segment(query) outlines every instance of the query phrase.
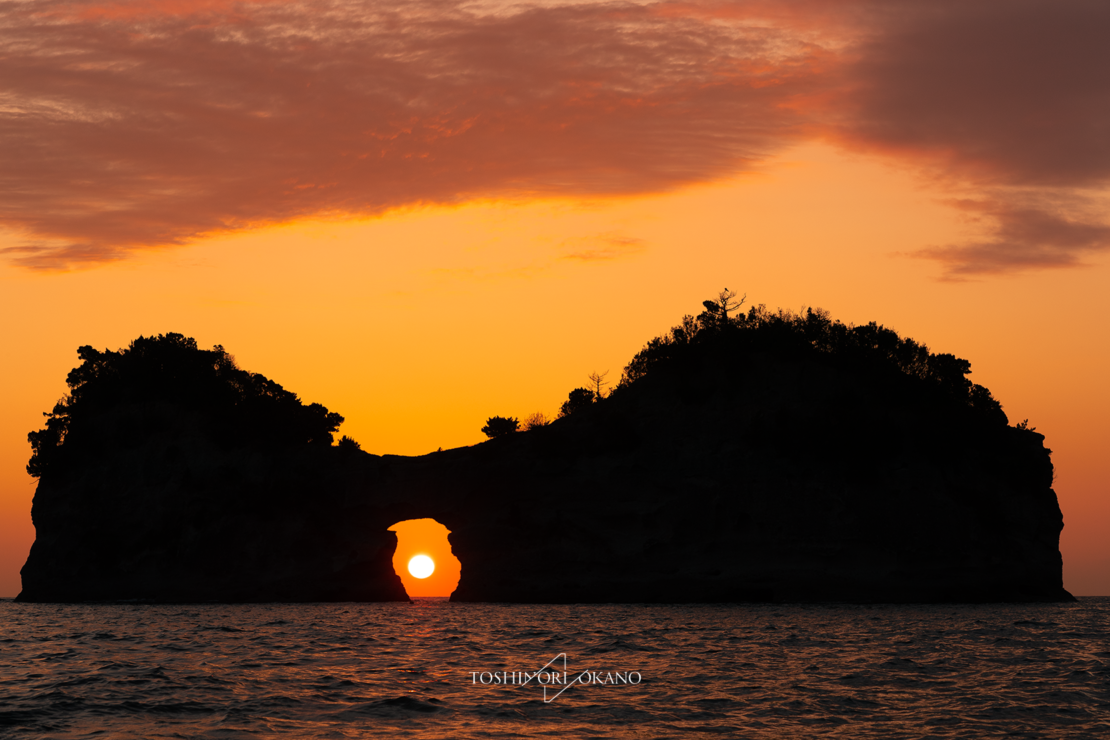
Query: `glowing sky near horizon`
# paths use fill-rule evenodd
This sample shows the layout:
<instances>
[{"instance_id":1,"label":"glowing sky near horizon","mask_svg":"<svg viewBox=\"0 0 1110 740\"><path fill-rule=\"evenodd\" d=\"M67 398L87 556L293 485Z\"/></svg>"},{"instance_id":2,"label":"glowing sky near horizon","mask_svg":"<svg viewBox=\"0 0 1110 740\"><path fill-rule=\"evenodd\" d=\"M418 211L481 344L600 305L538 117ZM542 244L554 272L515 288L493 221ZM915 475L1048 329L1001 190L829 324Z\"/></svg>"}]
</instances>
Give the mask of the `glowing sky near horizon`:
<instances>
[{"instance_id":1,"label":"glowing sky near horizon","mask_svg":"<svg viewBox=\"0 0 1110 740\"><path fill-rule=\"evenodd\" d=\"M729 2L466 4L447 2L19 2L0 2L0 304L5 362L0 363L0 596L13 596L32 535L26 435L61 394L79 344L116 349L139 335L177 331L229 349L242 365L346 416L346 433L371 452L412 454L478 442L485 417L553 411L590 371L619 370L641 345L726 285L772 307L823 306L843 321L879 321L932 347L971 359L974 380L990 387L1014 422L1028 417L1052 448L1064 518L1065 585L1080 594L1110 594L1104 421L1110 413L1107 185L1110 178L1110 57L1103 39L1110 7L1100 2Z\"/></svg>"},{"instance_id":2,"label":"glowing sky near horizon","mask_svg":"<svg viewBox=\"0 0 1110 740\"><path fill-rule=\"evenodd\" d=\"M401 579L407 593L411 597L449 597L458 585L462 566L453 553L448 539L449 531L444 525L431 518L400 521L390 527L390 531L396 532L397 546L392 560L395 571ZM413 563L421 559L426 560L414 572Z\"/></svg>"}]
</instances>

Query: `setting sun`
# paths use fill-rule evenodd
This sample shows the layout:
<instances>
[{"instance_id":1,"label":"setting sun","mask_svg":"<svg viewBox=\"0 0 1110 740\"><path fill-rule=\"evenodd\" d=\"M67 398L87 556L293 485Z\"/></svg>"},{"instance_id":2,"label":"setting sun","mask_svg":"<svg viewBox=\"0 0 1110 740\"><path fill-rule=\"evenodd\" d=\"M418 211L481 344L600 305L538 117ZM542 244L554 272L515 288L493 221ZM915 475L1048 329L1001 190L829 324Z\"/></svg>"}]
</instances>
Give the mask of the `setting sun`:
<instances>
[{"instance_id":1,"label":"setting sun","mask_svg":"<svg viewBox=\"0 0 1110 740\"><path fill-rule=\"evenodd\" d=\"M409 571L415 578L424 579L430 576L435 570L435 565L433 560L426 555L417 555L410 559L408 566Z\"/></svg>"},{"instance_id":2,"label":"setting sun","mask_svg":"<svg viewBox=\"0 0 1110 740\"><path fill-rule=\"evenodd\" d=\"M456 588L460 579L461 565L458 559L453 553L448 539L449 531L444 525L430 518L401 521L389 528L397 534L398 541L392 560L395 573L400 577L406 591L410 597L449 597ZM415 566L422 560L426 562L426 571L417 570Z\"/></svg>"}]
</instances>

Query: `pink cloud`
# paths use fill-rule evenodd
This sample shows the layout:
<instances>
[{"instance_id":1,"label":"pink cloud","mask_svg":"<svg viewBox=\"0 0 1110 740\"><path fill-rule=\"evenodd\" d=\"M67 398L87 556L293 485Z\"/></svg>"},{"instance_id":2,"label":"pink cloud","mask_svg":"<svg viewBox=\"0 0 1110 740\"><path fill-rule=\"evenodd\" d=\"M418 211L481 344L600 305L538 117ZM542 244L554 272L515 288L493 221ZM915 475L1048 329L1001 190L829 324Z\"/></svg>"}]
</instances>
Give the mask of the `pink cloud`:
<instances>
[{"instance_id":1,"label":"pink cloud","mask_svg":"<svg viewBox=\"0 0 1110 740\"><path fill-rule=\"evenodd\" d=\"M1076 219L1068 214L1075 209L1042 202L1017 202L1012 198L999 200L966 200L953 203L957 207L974 216L988 219L989 227L985 238L957 244L925 248L912 255L940 262L944 269L942 279L949 281L963 281L973 277L1002 274L1025 270L1083 266L1083 257L1110 248L1110 226L1091 217Z\"/></svg>"},{"instance_id":2,"label":"pink cloud","mask_svg":"<svg viewBox=\"0 0 1110 740\"><path fill-rule=\"evenodd\" d=\"M560 259L581 262L610 261L642 253L647 247L646 241L640 238L614 233L606 233L591 237L581 237L568 239L563 242L562 246L570 251L563 255Z\"/></svg>"},{"instance_id":3,"label":"pink cloud","mask_svg":"<svg viewBox=\"0 0 1110 740\"><path fill-rule=\"evenodd\" d=\"M1110 182L1110 59L1101 30L1110 27L1110 5L1092 0L985 2L918 0L899 3L742 0L731 2L600 3L486 8L441 0L422 2L159 0L113 3L0 0L0 223L27 236L7 257L32 268L54 269L126 258L132 251L185 243L200 236L314 215L372 215L408 205L536 195L590 196L658 192L736 174L806 136L892 157L927 175L933 188L981 204L964 208L993 224L987 237L922 250L917 256L939 261L949 279L1077 264L1110 246L1090 195Z\"/></svg>"},{"instance_id":4,"label":"pink cloud","mask_svg":"<svg viewBox=\"0 0 1110 740\"><path fill-rule=\"evenodd\" d=\"M458 202L469 198L547 194L598 195L657 191L724 176L765 157L799 134L800 114L788 104L815 91L814 50L793 47L774 30L720 28L699 20L664 19L629 4L536 8L500 15L475 15L449 3L258 5L198 4L196 12L147 13L95 12L99 6L27 2L0 6L0 42L5 70L0 138L5 144L0 182L0 221L29 233L29 244L10 256L30 266L48 268L120 258L133 249L179 244L199 235L318 214L372 214L410 204Z\"/></svg>"}]
</instances>

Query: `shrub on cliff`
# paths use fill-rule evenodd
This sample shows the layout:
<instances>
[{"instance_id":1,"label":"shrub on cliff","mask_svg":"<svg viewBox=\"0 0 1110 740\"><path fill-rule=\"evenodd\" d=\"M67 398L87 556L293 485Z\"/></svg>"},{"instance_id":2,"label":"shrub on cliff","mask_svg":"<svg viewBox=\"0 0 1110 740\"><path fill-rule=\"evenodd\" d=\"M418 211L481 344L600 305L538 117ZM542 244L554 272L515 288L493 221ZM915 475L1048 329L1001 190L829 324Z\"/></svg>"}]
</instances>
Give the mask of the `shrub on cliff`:
<instances>
[{"instance_id":1,"label":"shrub on cliff","mask_svg":"<svg viewBox=\"0 0 1110 740\"><path fill-rule=\"evenodd\" d=\"M649 341L626 366L616 389L618 393L650 374L687 367L718 367L725 371L740 367L754 354L767 352L783 356L824 357L853 367L860 372L878 369L893 369L918 381L919 392L970 410L974 417L991 424L1007 425L1007 417L988 389L973 383L966 377L971 371L970 362L949 354L932 354L927 347L874 322L857 326L832 320L827 311L810 308L801 313L768 310L764 305L752 306L747 313L729 316L728 312L741 304L732 300L735 294L725 290L715 301L704 301L706 311L696 318L688 315L668 332Z\"/></svg>"},{"instance_id":2,"label":"shrub on cliff","mask_svg":"<svg viewBox=\"0 0 1110 740\"><path fill-rule=\"evenodd\" d=\"M489 418L481 430L488 438L492 439L514 433L519 430L519 420L512 417L505 417L495 416Z\"/></svg>"},{"instance_id":3,"label":"shrub on cliff","mask_svg":"<svg viewBox=\"0 0 1110 740\"><path fill-rule=\"evenodd\" d=\"M337 444L337 448L347 454L350 454L361 450L361 445L356 440L349 436L343 435Z\"/></svg>"},{"instance_id":4,"label":"shrub on cliff","mask_svg":"<svg viewBox=\"0 0 1110 740\"><path fill-rule=\"evenodd\" d=\"M546 415L541 412L536 412L526 417L523 423L524 430L527 431L548 426L551 422Z\"/></svg>"},{"instance_id":5,"label":"shrub on cliff","mask_svg":"<svg viewBox=\"0 0 1110 740\"><path fill-rule=\"evenodd\" d=\"M588 408L595 402L595 392L588 388L578 388L571 391L568 396L568 400L564 402L561 406L559 414L559 418L563 418Z\"/></svg>"},{"instance_id":6,"label":"shrub on cliff","mask_svg":"<svg viewBox=\"0 0 1110 740\"><path fill-rule=\"evenodd\" d=\"M195 340L175 333L135 339L125 350L101 352L88 345L78 348L81 364L66 376L70 391L46 416L46 427L27 436L34 450L26 470L37 478L60 466L68 455L93 454L109 445L135 446L146 435L180 417L198 418L205 433L223 448L257 444L272 447L308 444L330 445L343 417L316 403L304 405L296 395L264 376L239 369L231 355L218 345L209 350L199 349Z\"/></svg>"}]
</instances>

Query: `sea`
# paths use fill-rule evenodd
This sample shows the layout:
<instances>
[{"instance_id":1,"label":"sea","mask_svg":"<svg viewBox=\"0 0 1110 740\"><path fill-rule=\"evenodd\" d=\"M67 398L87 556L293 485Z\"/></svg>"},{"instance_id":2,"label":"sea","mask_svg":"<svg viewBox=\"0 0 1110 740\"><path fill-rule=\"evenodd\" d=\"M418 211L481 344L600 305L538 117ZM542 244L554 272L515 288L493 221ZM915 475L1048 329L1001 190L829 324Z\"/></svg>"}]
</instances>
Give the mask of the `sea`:
<instances>
[{"instance_id":1,"label":"sea","mask_svg":"<svg viewBox=\"0 0 1110 740\"><path fill-rule=\"evenodd\" d=\"M43 605L0 601L0 737L7 738L824 738L1110 738L1110 598L1081 598L1078 603L1026 605L559 605L455 604L438 598L383 604L141 605L137 604Z\"/></svg>"}]
</instances>

